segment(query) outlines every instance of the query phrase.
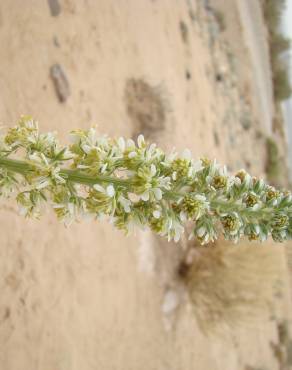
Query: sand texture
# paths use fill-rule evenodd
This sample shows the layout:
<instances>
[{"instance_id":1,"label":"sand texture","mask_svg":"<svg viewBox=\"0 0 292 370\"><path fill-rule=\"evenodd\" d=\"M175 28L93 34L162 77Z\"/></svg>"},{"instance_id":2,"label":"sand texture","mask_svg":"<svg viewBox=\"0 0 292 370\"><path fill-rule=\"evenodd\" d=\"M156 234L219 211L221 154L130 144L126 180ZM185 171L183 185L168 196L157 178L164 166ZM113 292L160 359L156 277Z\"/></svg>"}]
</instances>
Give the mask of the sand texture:
<instances>
[{"instance_id":1,"label":"sand texture","mask_svg":"<svg viewBox=\"0 0 292 370\"><path fill-rule=\"evenodd\" d=\"M269 102L270 71L254 71L255 59L267 56L253 50L258 40L249 41L254 35L243 32L244 22L255 22L251 19L243 21L238 5L245 0L210 1L196 0L54 0L1 0L0 8L0 124L12 126L21 114L30 114L38 120L42 131L58 131L62 141L66 143L68 132L76 128L87 128L96 123L99 133L115 136L135 137L140 131L167 150L190 148L194 157L208 156L228 165L229 169L235 171L244 167L253 174L264 176L266 152L264 135L269 133L272 111L263 109ZM48 211L39 222L19 217L16 204L2 201L0 211L0 370L246 370L280 370L279 361L270 344L278 342L277 320L269 318L252 326L234 330L223 336L207 337L200 329L184 290L176 279L176 271L183 254L182 245L163 242L146 231L127 237L104 222L83 221L66 228ZM287 279L285 293L279 298L279 316L289 319L290 293ZM215 5L224 13L226 25L223 31L213 10ZM279 246L277 254L287 277L284 249ZM266 31L260 22L257 26L261 42L265 42Z\"/></svg>"}]
</instances>

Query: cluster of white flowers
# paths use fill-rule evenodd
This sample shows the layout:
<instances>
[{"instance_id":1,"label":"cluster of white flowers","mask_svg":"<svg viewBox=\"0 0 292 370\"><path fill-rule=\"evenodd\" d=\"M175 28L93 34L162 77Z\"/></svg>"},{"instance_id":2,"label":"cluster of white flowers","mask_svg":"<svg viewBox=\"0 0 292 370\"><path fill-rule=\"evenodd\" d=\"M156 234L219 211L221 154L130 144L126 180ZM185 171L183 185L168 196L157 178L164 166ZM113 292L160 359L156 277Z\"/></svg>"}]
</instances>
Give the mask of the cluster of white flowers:
<instances>
[{"instance_id":1,"label":"cluster of white flowers","mask_svg":"<svg viewBox=\"0 0 292 370\"><path fill-rule=\"evenodd\" d=\"M245 235L251 240L265 241L270 234L275 241L283 241L292 238L292 197L289 192L277 190L242 170L233 176L228 174L226 168L204 158L194 162L187 150L180 156L173 152L168 156L154 144L148 145L141 134L136 142L120 138L116 140L106 137L97 137L96 131L92 128L86 131L78 130L72 132L72 145L61 147L53 133L43 134L39 133L37 123L29 117L23 117L16 126L0 137L0 195L7 197L15 195L24 215L38 217L46 204L50 204L59 218L64 220L67 224L83 215L90 215L97 218L108 216L117 227L128 232L137 226L141 228L149 228L158 234L178 241L185 230L203 244L214 241L221 231L226 239L236 241Z\"/></svg>"}]
</instances>

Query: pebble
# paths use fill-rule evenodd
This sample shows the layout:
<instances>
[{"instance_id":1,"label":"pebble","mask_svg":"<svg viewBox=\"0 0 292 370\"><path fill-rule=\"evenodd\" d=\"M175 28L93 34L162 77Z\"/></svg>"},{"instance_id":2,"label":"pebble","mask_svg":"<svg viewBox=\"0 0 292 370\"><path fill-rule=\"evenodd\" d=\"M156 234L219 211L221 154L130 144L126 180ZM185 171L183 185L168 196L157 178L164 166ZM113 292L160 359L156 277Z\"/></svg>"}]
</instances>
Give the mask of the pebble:
<instances>
[{"instance_id":1,"label":"pebble","mask_svg":"<svg viewBox=\"0 0 292 370\"><path fill-rule=\"evenodd\" d=\"M60 0L48 0L48 4L50 9L51 16L54 16L55 17L59 15L61 11L61 7L59 1Z\"/></svg>"},{"instance_id":2,"label":"pebble","mask_svg":"<svg viewBox=\"0 0 292 370\"><path fill-rule=\"evenodd\" d=\"M50 71L50 75L53 81L56 93L59 100L62 103L66 102L66 101L70 95L70 88L68 80L65 73L62 68L59 64L55 64L51 66Z\"/></svg>"},{"instance_id":3,"label":"pebble","mask_svg":"<svg viewBox=\"0 0 292 370\"><path fill-rule=\"evenodd\" d=\"M164 314L168 314L172 312L178 307L179 302L178 293L173 290L169 290L165 293L164 298L162 305L162 311Z\"/></svg>"}]
</instances>

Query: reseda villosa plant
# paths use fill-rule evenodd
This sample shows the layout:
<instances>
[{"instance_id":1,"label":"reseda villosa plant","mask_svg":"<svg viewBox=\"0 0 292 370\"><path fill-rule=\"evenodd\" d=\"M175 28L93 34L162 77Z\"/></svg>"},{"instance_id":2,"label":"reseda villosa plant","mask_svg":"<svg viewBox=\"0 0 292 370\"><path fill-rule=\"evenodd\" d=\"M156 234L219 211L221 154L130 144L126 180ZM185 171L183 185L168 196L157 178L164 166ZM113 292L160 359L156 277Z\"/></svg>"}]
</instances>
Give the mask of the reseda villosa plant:
<instances>
[{"instance_id":1,"label":"reseda villosa plant","mask_svg":"<svg viewBox=\"0 0 292 370\"><path fill-rule=\"evenodd\" d=\"M159 235L178 241L185 229L190 230L190 237L195 237L203 244L214 241L222 230L225 239L236 241L242 236L246 236L251 240L265 241L270 234L274 240L279 242L292 238L292 197L290 192L277 190L242 170L234 176L227 174L226 168L220 166L215 162L204 158L194 163L187 149L180 157L174 152L167 155L154 144L148 145L141 134L136 143L132 140L114 139L96 136L96 131L92 128L86 131L78 130L72 132L73 141L72 145L61 147L53 133L39 134L37 123L29 117L23 117L16 126L0 137L0 194L6 197L15 196L23 214L29 217L39 217L42 205L49 202L58 217L68 223L84 215L89 214L96 218L104 215L112 219L116 227L127 232L136 226L143 228L148 227Z\"/></svg>"}]
</instances>

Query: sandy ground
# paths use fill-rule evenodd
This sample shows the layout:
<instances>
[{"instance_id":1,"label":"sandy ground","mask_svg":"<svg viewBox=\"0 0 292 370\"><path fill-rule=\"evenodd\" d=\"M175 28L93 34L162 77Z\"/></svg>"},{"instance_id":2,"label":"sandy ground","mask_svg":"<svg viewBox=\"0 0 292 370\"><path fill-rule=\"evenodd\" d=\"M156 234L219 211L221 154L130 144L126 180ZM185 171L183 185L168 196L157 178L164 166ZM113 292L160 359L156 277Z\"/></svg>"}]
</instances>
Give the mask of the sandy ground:
<instances>
[{"instance_id":1,"label":"sandy ground","mask_svg":"<svg viewBox=\"0 0 292 370\"><path fill-rule=\"evenodd\" d=\"M174 146L179 150L189 147L195 157L208 156L228 165L233 171L245 167L253 174L264 175L265 161L264 135L268 129L262 122L266 120L254 97L253 56L245 41L236 1L216 2L223 13L227 2L226 31L221 31L211 6L208 1L128 0L83 0L77 1L69 0L51 1L51 10L47 1L27 0L5 0L0 3L0 121L6 125L13 125L21 114L32 114L39 122L42 130L57 130L64 141L68 132L76 127L85 128L97 123L99 132L114 136L134 136L141 131L168 151ZM49 212L39 221L26 220L18 216L15 206L6 202L0 210L0 370L34 369L39 370L150 369L242 370L262 368L268 370L279 369L279 362L271 348L270 341L277 342L278 338L275 321L259 323L253 327L235 331L224 339L207 337L200 331L190 304L184 299L175 315L165 315L165 295L177 285L173 276L182 254L181 246L161 242L147 232L127 237L106 224L86 222L67 228L57 222ZM60 103L49 71L58 63L66 77L57 75L59 93L66 101ZM286 316L289 309L287 292L280 313ZM286 268L284 249L279 247L279 255L283 262L283 274Z\"/></svg>"}]
</instances>

